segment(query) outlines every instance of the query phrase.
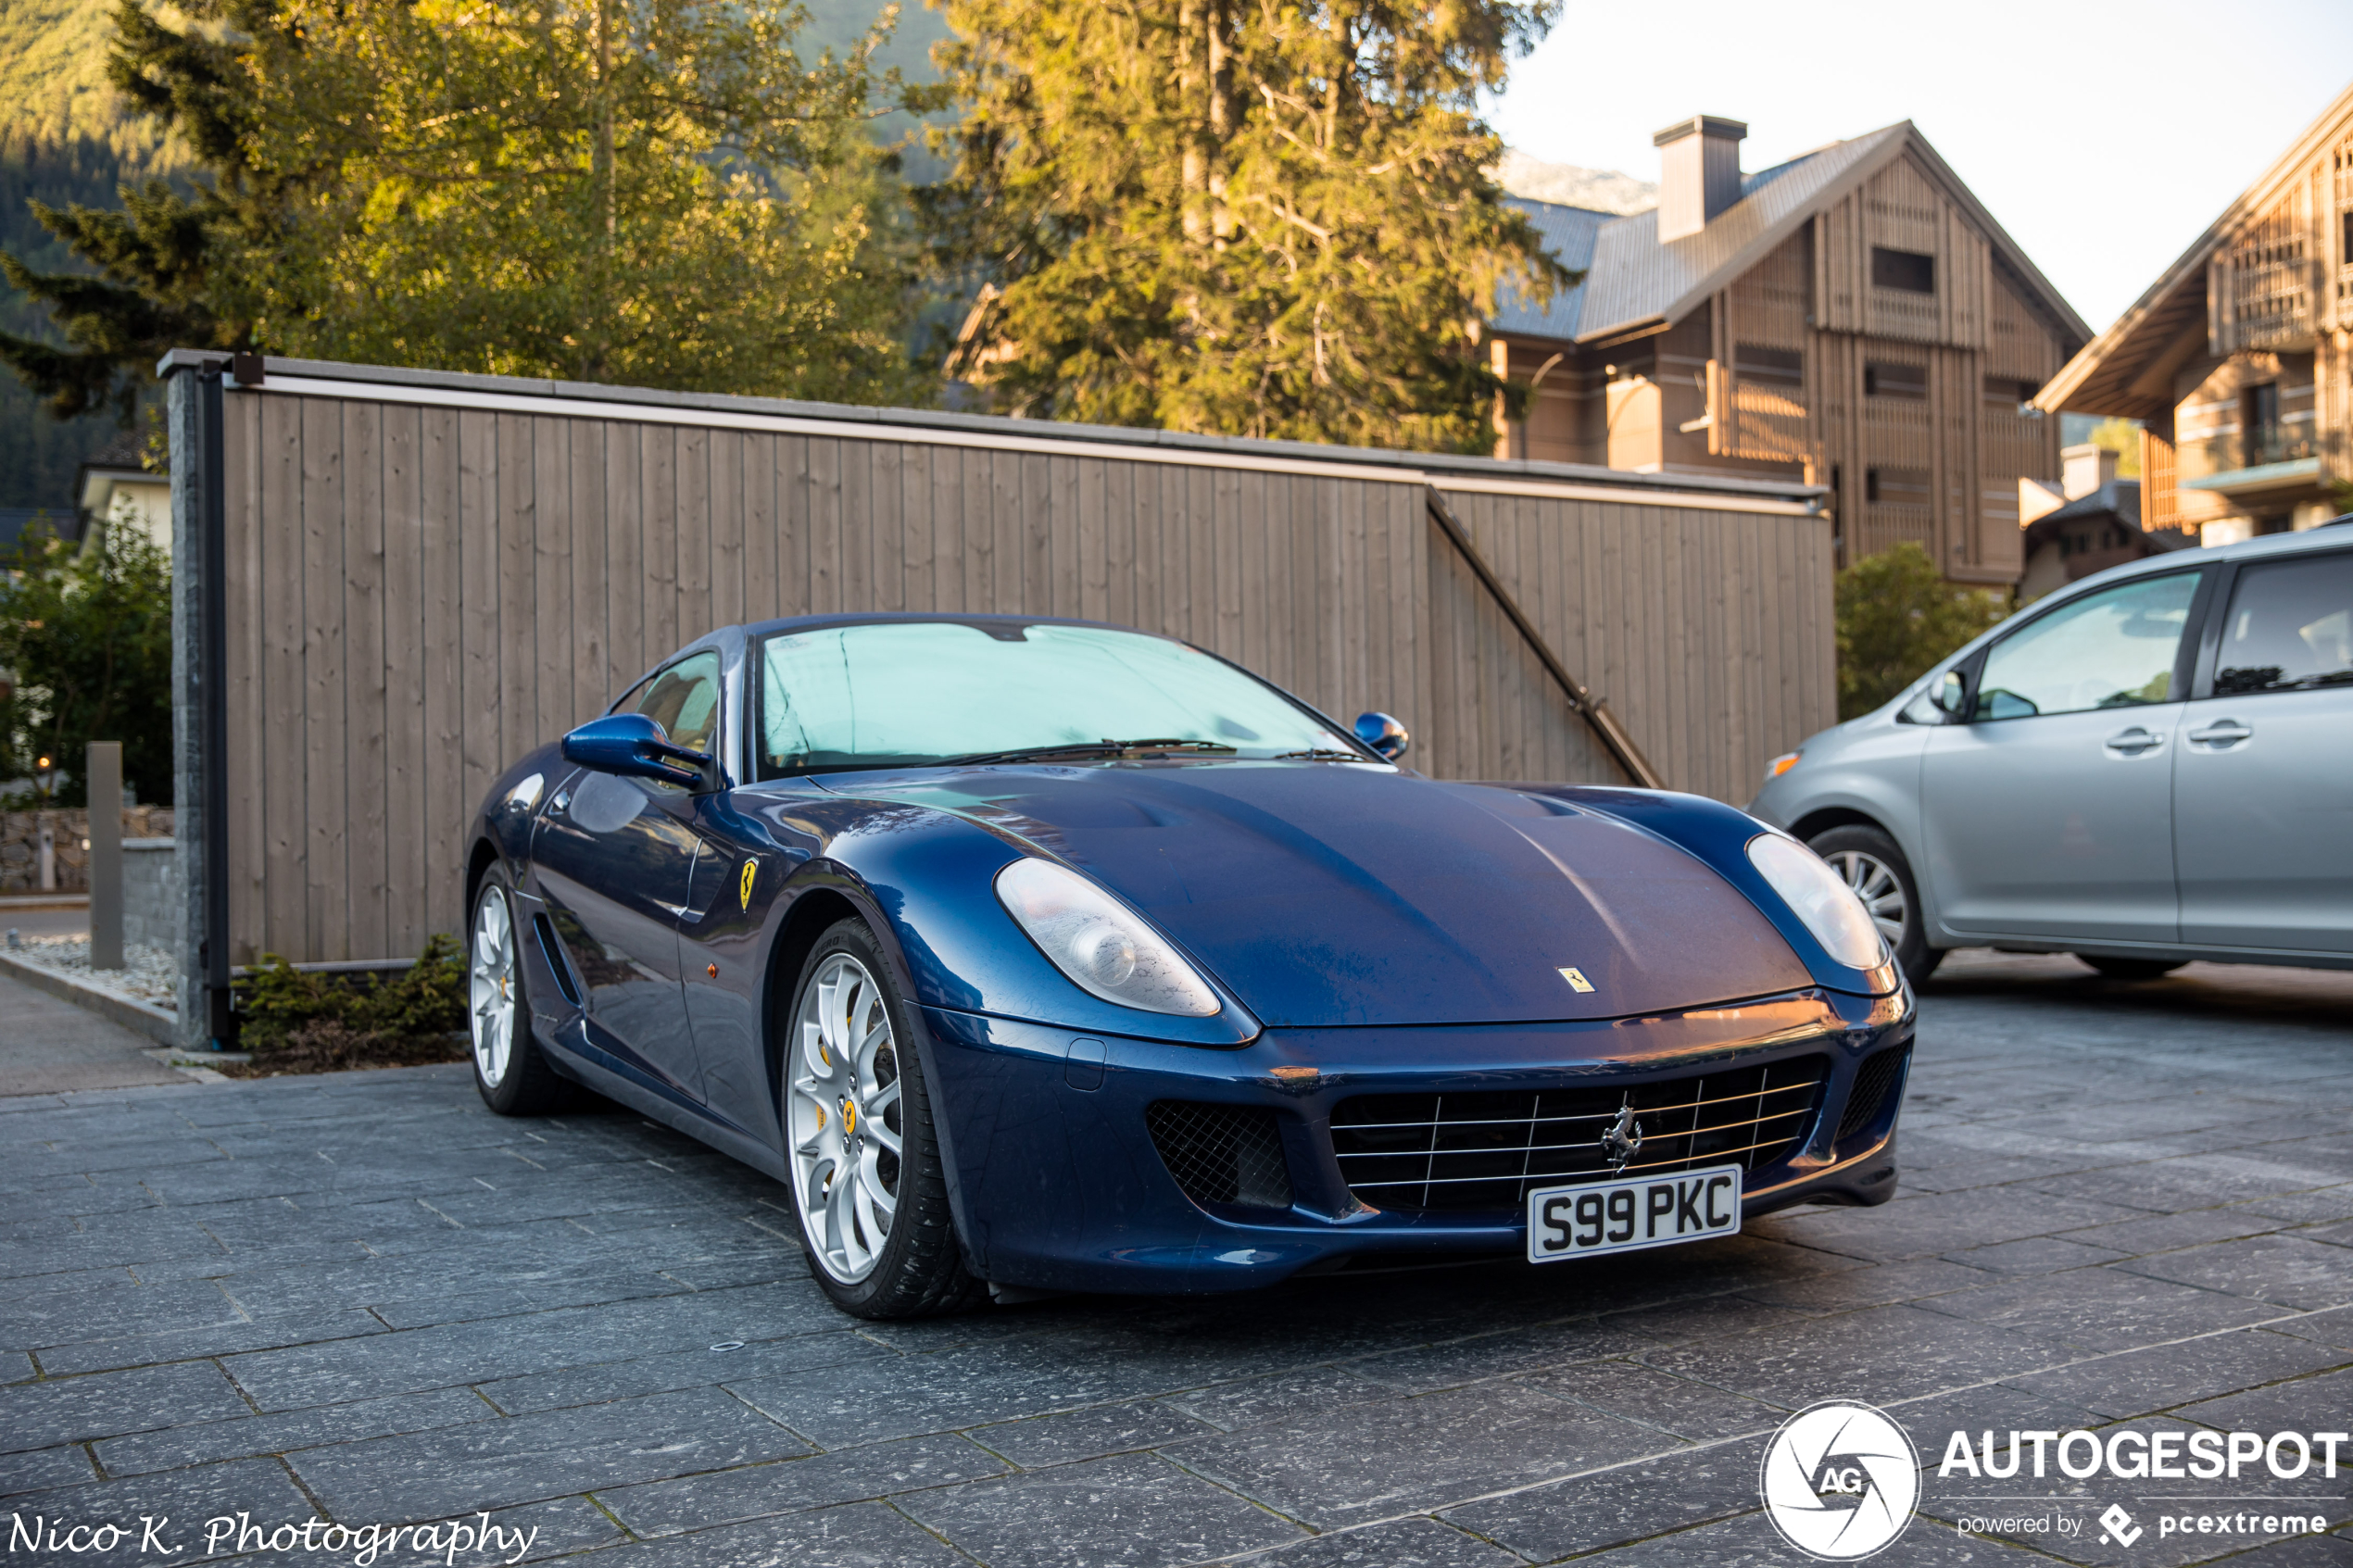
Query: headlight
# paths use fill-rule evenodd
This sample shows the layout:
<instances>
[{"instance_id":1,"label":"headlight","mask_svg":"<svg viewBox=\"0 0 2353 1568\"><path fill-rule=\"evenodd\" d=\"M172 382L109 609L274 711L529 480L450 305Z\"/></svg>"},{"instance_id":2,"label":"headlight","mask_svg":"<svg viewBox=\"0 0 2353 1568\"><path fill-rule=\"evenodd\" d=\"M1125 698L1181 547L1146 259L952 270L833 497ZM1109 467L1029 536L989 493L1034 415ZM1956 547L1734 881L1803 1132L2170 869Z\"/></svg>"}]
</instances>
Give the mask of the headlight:
<instances>
[{"instance_id":1,"label":"headlight","mask_svg":"<svg viewBox=\"0 0 2353 1568\"><path fill-rule=\"evenodd\" d=\"M1219 1013L1222 1004L1204 980L1142 919L1087 880L1050 861L1026 857L1003 868L995 880L998 896L1018 924L1065 975L1086 991L1115 1004L1157 1013L1205 1017Z\"/></svg>"},{"instance_id":2,"label":"headlight","mask_svg":"<svg viewBox=\"0 0 2353 1568\"><path fill-rule=\"evenodd\" d=\"M1746 848L1751 862L1835 960L1860 971L1874 968L1886 960L1886 948L1871 918L1856 896L1822 859L1794 841L1772 833L1752 838Z\"/></svg>"}]
</instances>

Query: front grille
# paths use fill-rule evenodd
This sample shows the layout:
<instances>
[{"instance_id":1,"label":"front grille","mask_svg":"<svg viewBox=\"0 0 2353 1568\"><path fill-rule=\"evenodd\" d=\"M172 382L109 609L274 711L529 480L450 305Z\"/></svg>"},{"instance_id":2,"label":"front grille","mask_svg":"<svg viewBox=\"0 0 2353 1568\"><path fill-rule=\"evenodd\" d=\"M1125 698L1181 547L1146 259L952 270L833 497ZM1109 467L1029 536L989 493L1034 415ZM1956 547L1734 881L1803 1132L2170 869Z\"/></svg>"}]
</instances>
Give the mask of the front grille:
<instances>
[{"instance_id":1,"label":"front grille","mask_svg":"<svg viewBox=\"0 0 2353 1568\"><path fill-rule=\"evenodd\" d=\"M1872 1124L1885 1109L1890 1096L1897 1091L1911 1047L1907 1045L1880 1051L1863 1061L1849 1093L1846 1107L1836 1133L1841 1141Z\"/></svg>"},{"instance_id":2,"label":"front grille","mask_svg":"<svg viewBox=\"0 0 2353 1568\"><path fill-rule=\"evenodd\" d=\"M1819 1055L1629 1087L1589 1085L1563 1089L1353 1097L1336 1106L1332 1128L1335 1149L1353 1193L1371 1207L1391 1210L1496 1210L1517 1208L1532 1188L1586 1177L1604 1178L1735 1162L1751 1171L1767 1167L1799 1145L1812 1124L1829 1062ZM1627 1106L1632 1110L1642 1141L1621 1167L1613 1167L1601 1141Z\"/></svg>"},{"instance_id":3,"label":"front grille","mask_svg":"<svg viewBox=\"0 0 2353 1568\"><path fill-rule=\"evenodd\" d=\"M1290 1208L1293 1198L1275 1112L1270 1109L1201 1102L1158 1101L1148 1107L1145 1120L1154 1146L1182 1191L1191 1201L1277 1209Z\"/></svg>"}]
</instances>

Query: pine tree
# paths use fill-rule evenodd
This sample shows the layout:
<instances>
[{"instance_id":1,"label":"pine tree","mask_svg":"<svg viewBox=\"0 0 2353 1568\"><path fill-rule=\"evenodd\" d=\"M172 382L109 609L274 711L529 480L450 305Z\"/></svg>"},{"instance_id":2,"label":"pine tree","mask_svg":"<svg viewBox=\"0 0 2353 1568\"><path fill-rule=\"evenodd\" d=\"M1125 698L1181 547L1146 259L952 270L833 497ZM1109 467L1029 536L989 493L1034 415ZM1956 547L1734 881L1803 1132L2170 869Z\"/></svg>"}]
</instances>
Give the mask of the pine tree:
<instances>
[{"instance_id":1,"label":"pine tree","mask_svg":"<svg viewBox=\"0 0 2353 1568\"><path fill-rule=\"evenodd\" d=\"M12 255L0 254L0 270L14 287L48 310L68 345L0 332L0 356L61 420L111 407L127 426L155 362L170 347L252 347L252 323L219 296L234 262L279 228L287 182L264 176L244 155L256 110L243 48L221 35L271 38L281 26L272 0L199 0L187 10L197 25L179 33L157 21L133 0L121 0L114 15L118 39L108 59L107 77L135 108L181 139L209 176L189 191L158 179L120 188L120 211L28 204L44 226L98 273L37 273Z\"/></svg>"},{"instance_id":2,"label":"pine tree","mask_svg":"<svg viewBox=\"0 0 2353 1568\"><path fill-rule=\"evenodd\" d=\"M938 51L965 114L945 143L956 168L930 207L948 260L996 272L985 326L963 349L1002 405L1016 412L1115 423L1375 445L1479 450L1491 445L1494 399L1513 395L1486 368L1481 327L1507 286L1541 301L1570 279L1482 171L1503 150L1475 108L1557 15L1557 0L1453 0L1435 7L1373 0L944 0L954 41Z\"/></svg>"}]
</instances>

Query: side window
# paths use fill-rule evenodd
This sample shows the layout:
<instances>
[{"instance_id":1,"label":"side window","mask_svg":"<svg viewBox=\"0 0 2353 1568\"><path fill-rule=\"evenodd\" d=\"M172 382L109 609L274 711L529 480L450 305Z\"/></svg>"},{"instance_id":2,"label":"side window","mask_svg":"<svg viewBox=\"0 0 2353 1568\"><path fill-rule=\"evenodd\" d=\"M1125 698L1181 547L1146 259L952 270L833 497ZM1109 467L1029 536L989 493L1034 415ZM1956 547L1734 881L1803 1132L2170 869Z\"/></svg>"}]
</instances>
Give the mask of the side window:
<instances>
[{"instance_id":1,"label":"side window","mask_svg":"<svg viewBox=\"0 0 2353 1568\"><path fill-rule=\"evenodd\" d=\"M718 717L721 666L716 653L703 653L686 659L656 675L623 707L661 722L673 744L705 751L712 749Z\"/></svg>"},{"instance_id":2,"label":"side window","mask_svg":"<svg viewBox=\"0 0 2353 1568\"><path fill-rule=\"evenodd\" d=\"M2178 696L2171 689L2176 659L2197 583L2196 573L2184 572L2134 581L2073 600L2030 621L1990 649L1971 718L1980 721L2163 703Z\"/></svg>"},{"instance_id":3,"label":"side window","mask_svg":"<svg viewBox=\"0 0 2353 1568\"><path fill-rule=\"evenodd\" d=\"M2214 687L2217 696L2353 684L2353 551L2269 562L2241 569L2220 634Z\"/></svg>"}]
</instances>

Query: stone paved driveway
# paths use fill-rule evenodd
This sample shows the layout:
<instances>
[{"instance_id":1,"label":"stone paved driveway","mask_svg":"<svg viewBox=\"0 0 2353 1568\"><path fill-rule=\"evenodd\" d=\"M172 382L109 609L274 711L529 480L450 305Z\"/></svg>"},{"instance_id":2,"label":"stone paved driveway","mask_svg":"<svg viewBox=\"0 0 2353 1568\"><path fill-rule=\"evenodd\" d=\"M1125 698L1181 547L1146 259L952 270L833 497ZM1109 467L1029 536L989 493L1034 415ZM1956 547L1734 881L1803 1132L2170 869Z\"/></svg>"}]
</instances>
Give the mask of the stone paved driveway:
<instances>
[{"instance_id":1,"label":"stone paved driveway","mask_svg":"<svg viewBox=\"0 0 2353 1568\"><path fill-rule=\"evenodd\" d=\"M1788 1411L1837 1396L1890 1408L1924 1450L1923 1511L1885 1562L2188 1562L2232 1555L2265 1568L2353 1562L2346 1475L2216 1484L1938 1477L1933 1469L1952 1429L2345 1429L2353 1396L2353 978L2214 970L2131 991L2084 978L2070 960L1982 959L1931 986L1906 1120L1905 1191L1889 1208L1776 1216L1734 1241L1601 1263L1366 1276L1220 1300L1074 1298L910 1326L855 1325L814 1291L769 1182L623 1112L525 1123L486 1114L457 1068L0 1099L0 1492L22 1525L123 1524L132 1538L71 1562L202 1561L208 1519L243 1512L255 1531L329 1519L347 1526L460 1519L503 1531L497 1551L445 1526L375 1561L489 1562L592 1551L599 1564L1164 1564L1260 1556L1272 1568L1349 1563L1504 1568L1588 1553L1617 1565L1798 1562L1757 1511L1758 1455ZM2338 1533L2265 1546L2263 1533L2159 1537L2153 1516L2208 1498L2295 1499ZM1985 1512L2070 1522L2077 1534L1965 1538L1952 1522ZM2104 1541L2095 1516L2118 1502L2148 1532L2129 1549ZM290 1528L271 1560L353 1562L301 1548ZM137 1548L140 1516L153 1517L172 1558Z\"/></svg>"}]
</instances>

